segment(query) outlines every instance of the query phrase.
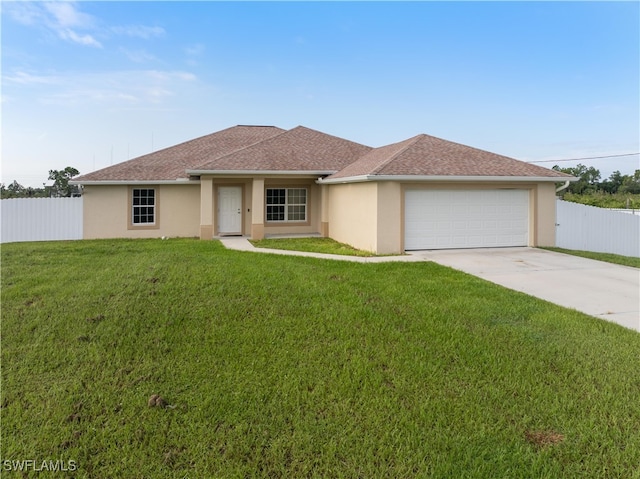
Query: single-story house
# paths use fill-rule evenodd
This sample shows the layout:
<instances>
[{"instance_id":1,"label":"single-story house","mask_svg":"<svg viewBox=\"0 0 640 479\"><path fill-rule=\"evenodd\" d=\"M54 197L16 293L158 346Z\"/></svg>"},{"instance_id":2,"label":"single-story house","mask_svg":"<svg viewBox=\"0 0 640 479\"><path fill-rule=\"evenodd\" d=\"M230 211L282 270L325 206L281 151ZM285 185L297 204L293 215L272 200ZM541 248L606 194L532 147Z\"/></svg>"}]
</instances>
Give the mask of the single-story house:
<instances>
[{"instance_id":1,"label":"single-story house","mask_svg":"<svg viewBox=\"0 0 640 479\"><path fill-rule=\"evenodd\" d=\"M74 178L74 183L82 186L84 202L84 238L196 237L210 239L227 235L242 235L255 239L284 234L316 234L381 254L426 249L519 246L553 246L555 242L555 184L575 179L566 174L492 153L422 134L394 144L373 148L301 126L288 130L270 126L251 126L239 125Z\"/></svg>"}]
</instances>

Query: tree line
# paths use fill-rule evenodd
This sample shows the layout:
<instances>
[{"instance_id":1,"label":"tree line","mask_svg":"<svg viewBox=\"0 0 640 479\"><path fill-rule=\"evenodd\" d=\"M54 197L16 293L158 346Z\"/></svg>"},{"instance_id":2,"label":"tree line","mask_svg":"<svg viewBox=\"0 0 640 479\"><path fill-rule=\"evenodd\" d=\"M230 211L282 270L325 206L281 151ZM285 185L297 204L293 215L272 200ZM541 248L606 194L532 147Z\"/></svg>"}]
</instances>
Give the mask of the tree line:
<instances>
[{"instance_id":1,"label":"tree line","mask_svg":"<svg viewBox=\"0 0 640 479\"><path fill-rule=\"evenodd\" d=\"M618 171L614 171L609 178L601 181L601 176L600 171L593 167L587 167L581 163L574 167L562 168L557 165L553 167L554 170L569 174L580 179L571 183L565 192L579 195L602 194L640 194L640 169L636 169L633 175L623 175Z\"/></svg>"},{"instance_id":2,"label":"tree line","mask_svg":"<svg viewBox=\"0 0 640 479\"><path fill-rule=\"evenodd\" d=\"M1 199L16 198L60 197L69 197L79 195L80 191L78 185L70 185L69 182L73 177L79 175L79 171L72 167L67 167L62 170L50 170L48 179L55 182L50 186L44 186L40 188L26 187L15 181L7 185L0 183L0 195Z\"/></svg>"}]
</instances>

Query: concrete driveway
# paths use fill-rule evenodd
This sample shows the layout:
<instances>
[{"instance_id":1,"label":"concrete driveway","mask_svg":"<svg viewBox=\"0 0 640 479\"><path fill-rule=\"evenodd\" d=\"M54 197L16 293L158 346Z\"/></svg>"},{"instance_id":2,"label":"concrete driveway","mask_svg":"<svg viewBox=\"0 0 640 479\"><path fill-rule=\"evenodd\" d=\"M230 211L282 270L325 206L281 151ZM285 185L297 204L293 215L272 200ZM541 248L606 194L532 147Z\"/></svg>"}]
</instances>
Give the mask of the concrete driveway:
<instances>
[{"instance_id":1,"label":"concrete driveway","mask_svg":"<svg viewBox=\"0 0 640 479\"><path fill-rule=\"evenodd\" d=\"M533 248L497 248L491 249L448 250L430 251L412 251L412 255L460 270L500 285L600 318L640 331L640 270L634 268Z\"/></svg>"}]
</instances>

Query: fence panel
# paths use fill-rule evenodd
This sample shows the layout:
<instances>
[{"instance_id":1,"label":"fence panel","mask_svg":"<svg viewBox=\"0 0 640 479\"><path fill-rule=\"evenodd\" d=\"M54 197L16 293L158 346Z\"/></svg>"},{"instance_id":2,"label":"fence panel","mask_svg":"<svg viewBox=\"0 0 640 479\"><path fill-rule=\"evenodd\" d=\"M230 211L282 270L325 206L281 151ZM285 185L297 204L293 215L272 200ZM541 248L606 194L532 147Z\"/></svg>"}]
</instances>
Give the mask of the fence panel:
<instances>
[{"instance_id":1,"label":"fence panel","mask_svg":"<svg viewBox=\"0 0 640 479\"><path fill-rule=\"evenodd\" d=\"M0 210L1 222L0 243L31 241L66 240L83 239L83 200L80 196L75 198L26 198L6 199L0 200Z\"/></svg>"},{"instance_id":2,"label":"fence panel","mask_svg":"<svg viewBox=\"0 0 640 479\"><path fill-rule=\"evenodd\" d=\"M558 200L556 210L556 246L569 249L618 254L627 256L640 257L640 216L596 207Z\"/></svg>"}]
</instances>

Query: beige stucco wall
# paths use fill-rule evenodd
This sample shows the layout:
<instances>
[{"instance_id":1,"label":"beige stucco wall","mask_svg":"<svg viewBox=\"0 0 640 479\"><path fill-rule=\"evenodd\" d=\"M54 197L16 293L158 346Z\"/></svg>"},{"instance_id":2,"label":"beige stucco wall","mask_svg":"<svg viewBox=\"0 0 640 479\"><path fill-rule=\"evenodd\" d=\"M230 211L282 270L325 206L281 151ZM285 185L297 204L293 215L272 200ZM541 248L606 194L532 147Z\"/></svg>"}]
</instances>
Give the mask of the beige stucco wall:
<instances>
[{"instance_id":1,"label":"beige stucco wall","mask_svg":"<svg viewBox=\"0 0 640 479\"><path fill-rule=\"evenodd\" d=\"M400 253L404 251L404 198L406 189L485 189L512 188L528 190L530 195L529 230L529 246L553 246L555 242L555 183L447 183L403 183L387 181L365 183L335 184L329 186L328 231L330 238L350 244L357 248L376 252L380 254Z\"/></svg>"},{"instance_id":2,"label":"beige stucco wall","mask_svg":"<svg viewBox=\"0 0 640 479\"><path fill-rule=\"evenodd\" d=\"M88 185L83 188L84 239L111 238L152 238L164 236L171 237L197 237L200 233L200 184L192 185L148 185L155 188L157 193L158 228L131 228L129 224L130 218L130 203L129 194L130 186L102 186Z\"/></svg>"},{"instance_id":3,"label":"beige stucco wall","mask_svg":"<svg viewBox=\"0 0 640 479\"><path fill-rule=\"evenodd\" d=\"M536 198L535 202L536 206L535 217L535 235L532 246L555 246L556 226L556 195L555 191L556 187L555 183L542 183L537 185L536 192Z\"/></svg>"},{"instance_id":4,"label":"beige stucco wall","mask_svg":"<svg viewBox=\"0 0 640 479\"><path fill-rule=\"evenodd\" d=\"M385 181L387 182L378 182L377 202L378 208L377 237L377 245L376 252L379 254L393 254L403 252L403 227L404 221L403 206L404 205L402 184L395 182Z\"/></svg>"},{"instance_id":5,"label":"beige stucco wall","mask_svg":"<svg viewBox=\"0 0 640 479\"><path fill-rule=\"evenodd\" d=\"M555 246L555 183L530 184L516 183L402 183L391 181L325 185L321 187L308 179L296 180L272 178L264 178L264 186L303 186L308 188L308 222L304 224L288 225L264 223L265 235L296 233L327 233L329 237L361 249L383 254L403 252L404 248L404 193L406 189L472 189L513 188L526 189L530 191L529 240L530 246ZM205 224L208 238L215 234L217 186L235 184L243 187L243 233L248 236L254 228L252 211L254 207L252 178L233 179L209 179L207 190L212 197L201 211L201 189L199 184L185 185L157 185L159 222L157 228L145 229L131 228L129 224L130 200L129 196L130 186L84 186L84 238L106 238L193 237L201 236ZM265 202L263 190L261 204ZM326 211L321 210L324 203Z\"/></svg>"},{"instance_id":6,"label":"beige stucco wall","mask_svg":"<svg viewBox=\"0 0 640 479\"><path fill-rule=\"evenodd\" d=\"M378 244L378 183L372 182L354 183L328 185L328 234L333 240L349 244L359 249L377 252ZM390 221L390 218L383 218L383 221Z\"/></svg>"}]
</instances>

